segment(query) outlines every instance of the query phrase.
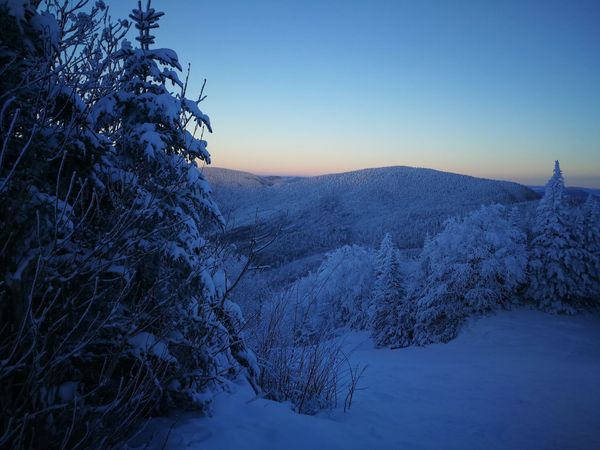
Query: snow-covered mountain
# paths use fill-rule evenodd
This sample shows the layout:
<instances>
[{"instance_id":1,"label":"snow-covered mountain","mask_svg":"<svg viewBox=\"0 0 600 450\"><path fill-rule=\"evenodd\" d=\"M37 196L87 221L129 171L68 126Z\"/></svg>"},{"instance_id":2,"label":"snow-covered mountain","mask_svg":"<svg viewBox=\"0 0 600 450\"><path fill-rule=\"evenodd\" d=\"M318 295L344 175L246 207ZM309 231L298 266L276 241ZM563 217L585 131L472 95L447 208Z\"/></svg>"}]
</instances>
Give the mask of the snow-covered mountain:
<instances>
[{"instance_id":1,"label":"snow-covered mountain","mask_svg":"<svg viewBox=\"0 0 600 450\"><path fill-rule=\"evenodd\" d=\"M427 233L436 234L448 217L467 213L485 204L499 203L508 204L534 200L539 196L530 189L516 183L484 179L427 169L397 166L310 177L266 177L244 172L218 168L206 168L204 172L223 214L238 240L243 241L257 222L273 227L283 226L277 241L268 250L270 256L280 262L294 260L325 252L346 244L377 245L385 232L390 232L395 242L402 248L420 247Z\"/></svg>"}]
</instances>

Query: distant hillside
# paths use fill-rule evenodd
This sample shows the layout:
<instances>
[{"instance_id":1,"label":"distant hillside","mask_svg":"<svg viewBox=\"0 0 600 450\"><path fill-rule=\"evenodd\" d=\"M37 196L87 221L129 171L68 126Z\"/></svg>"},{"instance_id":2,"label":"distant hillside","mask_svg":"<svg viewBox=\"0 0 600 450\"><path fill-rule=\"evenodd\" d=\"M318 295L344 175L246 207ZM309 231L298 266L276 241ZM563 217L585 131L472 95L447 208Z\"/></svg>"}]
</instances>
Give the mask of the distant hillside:
<instances>
[{"instance_id":1,"label":"distant hillside","mask_svg":"<svg viewBox=\"0 0 600 450\"><path fill-rule=\"evenodd\" d=\"M268 249L269 257L281 262L307 257L347 244L377 245L385 232L390 232L399 246L409 248L421 246L425 235L439 231L444 221L451 216L464 214L484 204L498 203L507 204L528 201L539 197L534 191L516 183L490 180L420 168L402 167L387 167L312 177L264 177L228 169L208 168L204 172L212 188L216 199L231 228L235 230L236 238L243 242L258 217L259 222L274 227L281 224L284 230L275 244Z\"/></svg>"},{"instance_id":2,"label":"distant hillside","mask_svg":"<svg viewBox=\"0 0 600 450\"><path fill-rule=\"evenodd\" d=\"M230 188L235 187L257 187L272 186L284 183L292 182L301 179L300 177L263 176L256 175L251 173L240 171L222 168L206 167L204 172L213 188L218 187Z\"/></svg>"},{"instance_id":3,"label":"distant hillside","mask_svg":"<svg viewBox=\"0 0 600 450\"><path fill-rule=\"evenodd\" d=\"M566 186L565 191L567 195L575 199L584 200L587 196L591 194L596 196L600 196L600 189L580 187ZM545 186L527 186L529 187L538 194L543 195L545 190Z\"/></svg>"}]
</instances>

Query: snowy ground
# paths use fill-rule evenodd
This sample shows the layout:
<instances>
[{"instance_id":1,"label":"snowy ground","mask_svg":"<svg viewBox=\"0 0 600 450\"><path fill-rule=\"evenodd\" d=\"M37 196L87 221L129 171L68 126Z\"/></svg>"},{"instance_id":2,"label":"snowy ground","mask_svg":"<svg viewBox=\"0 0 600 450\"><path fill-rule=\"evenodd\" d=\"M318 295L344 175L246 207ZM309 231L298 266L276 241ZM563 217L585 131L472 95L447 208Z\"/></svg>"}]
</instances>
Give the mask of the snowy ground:
<instances>
[{"instance_id":1,"label":"snowy ground","mask_svg":"<svg viewBox=\"0 0 600 450\"><path fill-rule=\"evenodd\" d=\"M356 348L353 360L369 366L362 380L362 387L349 413L337 411L312 417L294 414L287 405L264 400L247 401L254 397L247 387L240 385L233 395L223 394L216 402L213 418L197 418L189 415L177 420L170 433L165 449L369 449L600 449L600 315L586 315L570 317L548 315L537 311L517 310L475 320L450 344L395 350L374 350L366 334L352 334L349 339ZM151 423L147 432L155 434L153 447L163 448L166 430L173 420L162 419Z\"/></svg>"}]
</instances>

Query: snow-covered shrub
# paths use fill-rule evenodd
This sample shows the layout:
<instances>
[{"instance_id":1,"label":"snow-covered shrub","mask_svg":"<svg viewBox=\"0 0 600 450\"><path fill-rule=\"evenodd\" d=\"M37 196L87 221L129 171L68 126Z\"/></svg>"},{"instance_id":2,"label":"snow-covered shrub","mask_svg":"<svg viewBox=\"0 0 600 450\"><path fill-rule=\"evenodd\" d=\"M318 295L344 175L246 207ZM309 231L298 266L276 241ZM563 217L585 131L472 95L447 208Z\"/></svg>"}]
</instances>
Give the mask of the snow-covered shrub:
<instances>
[{"instance_id":1,"label":"snow-covered shrub","mask_svg":"<svg viewBox=\"0 0 600 450\"><path fill-rule=\"evenodd\" d=\"M553 175L547 183L545 193L538 206L533 227L529 266L529 296L543 309L550 312L571 313L576 312L576 305L584 294L587 269L585 259L585 252L582 246L582 230L577 230L574 211L566 205L564 190L564 180L558 161L556 161Z\"/></svg>"},{"instance_id":2,"label":"snow-covered shrub","mask_svg":"<svg viewBox=\"0 0 600 450\"><path fill-rule=\"evenodd\" d=\"M444 230L437 236L427 242L420 257L424 277L422 291L418 294L416 303L414 341L420 345L438 342L446 342L455 337L459 326L463 319L471 314L484 312L511 303L515 292L524 281L527 257L523 233L511 224L505 209L500 204L482 208L463 219L452 219L448 221Z\"/></svg>"},{"instance_id":3,"label":"snow-covered shrub","mask_svg":"<svg viewBox=\"0 0 600 450\"><path fill-rule=\"evenodd\" d=\"M244 371L252 383L258 370L238 331L242 321L238 309L225 298L226 281L217 252L209 237L212 230L220 227L218 210L210 198L210 191L197 166L196 158L210 161L205 142L194 137L185 126L195 120L199 128L211 126L196 102L187 99L177 73L180 69L175 52L165 49L153 49L151 32L162 12L138 9L130 16L138 28L140 49L122 40L128 24L105 21L106 7L100 0L84 12L81 4L53 1L0 0L0 21L2 28L0 95L0 265L3 271L0 283L0 404L2 408L0 448L104 448L122 440L145 415L172 407L205 407L223 377ZM179 92L166 88L170 82Z\"/></svg>"},{"instance_id":4,"label":"snow-covered shrub","mask_svg":"<svg viewBox=\"0 0 600 450\"><path fill-rule=\"evenodd\" d=\"M368 250L358 246L345 246L328 254L318 270L271 294L269 298L258 304L249 306L255 310L252 322L247 322L249 339L256 354L261 370L259 379L261 388L270 399L290 401L298 412L311 414L335 406L344 394L355 389L357 372L350 367L340 339L342 329L366 327L369 296L373 280L373 254Z\"/></svg>"},{"instance_id":5,"label":"snow-covered shrub","mask_svg":"<svg viewBox=\"0 0 600 450\"><path fill-rule=\"evenodd\" d=\"M371 301L370 314L370 320L372 336L376 345L381 347L386 346L406 346L411 344L413 331L413 302L407 297L401 270L399 253L392 241L390 234L386 233L381 243L376 260L376 278Z\"/></svg>"},{"instance_id":6,"label":"snow-covered shrub","mask_svg":"<svg viewBox=\"0 0 600 450\"><path fill-rule=\"evenodd\" d=\"M253 348L256 354L260 368L259 384L267 397L279 401L289 401L297 412L305 414L314 414L321 410L333 408L344 399L345 407L349 406L347 400L355 391L357 378L362 371L352 367L349 362L349 355L343 350L343 341L324 328L312 331L308 340L305 331L313 326L310 319L293 299L284 294L273 299L263 307L260 318L249 333L252 337Z\"/></svg>"}]
</instances>

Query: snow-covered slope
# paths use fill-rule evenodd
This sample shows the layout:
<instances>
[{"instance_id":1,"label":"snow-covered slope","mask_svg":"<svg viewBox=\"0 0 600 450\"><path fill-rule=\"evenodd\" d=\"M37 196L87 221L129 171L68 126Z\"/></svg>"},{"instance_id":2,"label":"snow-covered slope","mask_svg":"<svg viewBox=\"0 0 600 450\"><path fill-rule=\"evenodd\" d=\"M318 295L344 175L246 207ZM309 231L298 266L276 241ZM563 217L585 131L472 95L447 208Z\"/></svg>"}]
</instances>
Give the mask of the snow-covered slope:
<instances>
[{"instance_id":1,"label":"snow-covered slope","mask_svg":"<svg viewBox=\"0 0 600 450\"><path fill-rule=\"evenodd\" d=\"M284 226L279 238L269 250L271 254L288 261L327 251L345 244L377 245L386 231L390 232L398 245L405 248L419 247L427 233L436 234L449 216L466 213L484 204L499 203L508 204L536 199L537 195L530 188L514 183L484 179L420 168L402 167L388 167L312 177L263 177L243 172L216 168L206 168L204 173L212 187L216 199L231 228L238 229L238 237L243 240L245 232L258 220L274 226L279 224Z\"/></svg>"},{"instance_id":2,"label":"snow-covered slope","mask_svg":"<svg viewBox=\"0 0 600 450\"><path fill-rule=\"evenodd\" d=\"M251 188L273 186L289 183L302 179L301 177L263 176L256 175L251 173L223 168L205 167L204 172L214 190L215 186L219 192L224 189L239 188Z\"/></svg>"},{"instance_id":3,"label":"snow-covered slope","mask_svg":"<svg viewBox=\"0 0 600 450\"><path fill-rule=\"evenodd\" d=\"M188 415L177 420L163 419L153 422L139 438L139 445L154 435L154 444L149 448L222 450L235 449L293 450L314 449L334 450L461 449L479 449L578 450L600 448L600 315L554 316L537 311L517 310L473 320L456 340L449 343L395 350L374 350L366 334L351 334L350 343L357 349L352 356L353 363L369 364L349 413L335 411L314 417L294 414L287 405L261 399L254 401L252 391L244 385L237 386L234 395L223 394L216 402L214 418L199 418Z\"/></svg>"}]
</instances>

